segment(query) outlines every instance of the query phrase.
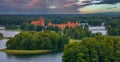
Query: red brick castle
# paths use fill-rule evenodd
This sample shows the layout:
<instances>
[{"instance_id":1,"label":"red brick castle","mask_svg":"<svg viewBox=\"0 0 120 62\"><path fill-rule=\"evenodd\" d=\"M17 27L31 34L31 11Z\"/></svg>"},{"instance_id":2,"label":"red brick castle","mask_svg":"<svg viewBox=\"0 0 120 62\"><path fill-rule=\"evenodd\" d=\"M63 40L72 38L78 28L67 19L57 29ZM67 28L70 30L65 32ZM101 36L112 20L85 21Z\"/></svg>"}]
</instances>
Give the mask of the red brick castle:
<instances>
[{"instance_id":1,"label":"red brick castle","mask_svg":"<svg viewBox=\"0 0 120 62\"><path fill-rule=\"evenodd\" d=\"M70 27L68 28L72 27L73 28L79 26L79 24L77 20L75 23L71 23L69 20L67 23L61 24L54 24L51 22L49 22L47 26L51 26L55 27L56 26L62 29L67 28L65 27ZM32 21L31 24L36 25L40 25L44 27L45 27L44 18L45 17L41 17L40 20Z\"/></svg>"},{"instance_id":2,"label":"red brick castle","mask_svg":"<svg viewBox=\"0 0 120 62\"><path fill-rule=\"evenodd\" d=\"M37 25L45 26L44 19L44 17L42 17L38 20L30 22L32 23L30 24Z\"/></svg>"}]
</instances>

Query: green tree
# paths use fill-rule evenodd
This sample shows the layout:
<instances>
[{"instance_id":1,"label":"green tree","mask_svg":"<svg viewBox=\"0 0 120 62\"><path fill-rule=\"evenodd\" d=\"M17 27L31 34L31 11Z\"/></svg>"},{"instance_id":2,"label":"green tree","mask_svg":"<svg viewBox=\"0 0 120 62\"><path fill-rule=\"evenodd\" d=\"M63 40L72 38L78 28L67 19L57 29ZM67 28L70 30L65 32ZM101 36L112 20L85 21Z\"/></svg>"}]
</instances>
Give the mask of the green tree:
<instances>
[{"instance_id":1,"label":"green tree","mask_svg":"<svg viewBox=\"0 0 120 62\"><path fill-rule=\"evenodd\" d=\"M65 33L64 31L65 35L68 35L69 38L77 39L81 39L85 37L89 37L93 34L87 29L89 28L85 28L85 29L82 27L74 27L76 28L71 28L65 29Z\"/></svg>"},{"instance_id":2,"label":"green tree","mask_svg":"<svg viewBox=\"0 0 120 62\"><path fill-rule=\"evenodd\" d=\"M45 49L46 51L46 49L49 50L63 50L63 49L65 45L66 44L70 41L69 40L66 36L62 36L53 31L42 31L38 32L28 31L24 31L26 32L22 32L14 37L15 38L11 38L10 41L9 39L6 45L7 47L7 49L12 49L27 50L40 50L38 49L43 50Z\"/></svg>"},{"instance_id":3,"label":"green tree","mask_svg":"<svg viewBox=\"0 0 120 62\"><path fill-rule=\"evenodd\" d=\"M3 37L3 35L4 34L0 33L0 37Z\"/></svg>"},{"instance_id":4,"label":"green tree","mask_svg":"<svg viewBox=\"0 0 120 62\"><path fill-rule=\"evenodd\" d=\"M120 37L108 36L103 36L102 35L98 36L89 38L85 38L80 41L82 42L76 42L67 44L64 49L63 60L63 62L68 62L66 61L71 62L119 62L120 60L120 53L119 55L120 47L119 49L120 45L119 47L120 43Z\"/></svg>"},{"instance_id":5,"label":"green tree","mask_svg":"<svg viewBox=\"0 0 120 62\"><path fill-rule=\"evenodd\" d=\"M39 25L37 26L36 27L36 31L40 31L44 30L44 27Z\"/></svg>"},{"instance_id":6,"label":"green tree","mask_svg":"<svg viewBox=\"0 0 120 62\"><path fill-rule=\"evenodd\" d=\"M56 32L60 31L61 29L59 27L55 26L56 27L50 26L48 26L46 30L52 30Z\"/></svg>"}]
</instances>

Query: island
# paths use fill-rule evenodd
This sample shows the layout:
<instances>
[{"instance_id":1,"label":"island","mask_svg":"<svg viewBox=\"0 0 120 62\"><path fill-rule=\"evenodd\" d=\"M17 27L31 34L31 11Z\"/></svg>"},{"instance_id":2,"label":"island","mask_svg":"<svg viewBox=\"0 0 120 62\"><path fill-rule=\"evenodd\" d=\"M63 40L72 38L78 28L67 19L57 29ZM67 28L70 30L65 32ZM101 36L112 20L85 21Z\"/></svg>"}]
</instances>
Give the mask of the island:
<instances>
[{"instance_id":1,"label":"island","mask_svg":"<svg viewBox=\"0 0 120 62\"><path fill-rule=\"evenodd\" d=\"M66 45L69 41L69 40L66 36L55 33L57 32L52 31L48 30L50 31L42 31L38 32L32 31L24 31L20 33L14 37L9 39L6 44L6 47L8 48L0 50L1 51L13 54L34 54L45 53L58 51L62 51L64 49L65 43Z\"/></svg>"}]
</instances>

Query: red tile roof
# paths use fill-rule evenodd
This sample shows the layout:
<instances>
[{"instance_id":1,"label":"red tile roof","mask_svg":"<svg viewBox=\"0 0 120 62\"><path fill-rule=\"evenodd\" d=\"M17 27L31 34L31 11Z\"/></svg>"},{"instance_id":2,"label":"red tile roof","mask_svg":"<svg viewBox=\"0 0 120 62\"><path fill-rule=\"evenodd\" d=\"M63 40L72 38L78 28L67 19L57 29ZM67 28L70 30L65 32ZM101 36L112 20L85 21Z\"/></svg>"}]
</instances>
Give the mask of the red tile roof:
<instances>
[{"instance_id":1,"label":"red tile roof","mask_svg":"<svg viewBox=\"0 0 120 62\"><path fill-rule=\"evenodd\" d=\"M69 20L66 24L53 24L52 22L48 22L48 25L46 26L56 26L62 29L63 29L67 27L70 27L68 28L72 27L73 28L78 26L79 24L77 20L75 23L71 23ZM41 17L40 20L30 22L32 23L30 24L37 25L45 26L44 21L44 17Z\"/></svg>"},{"instance_id":2,"label":"red tile roof","mask_svg":"<svg viewBox=\"0 0 120 62\"><path fill-rule=\"evenodd\" d=\"M44 21L44 17L41 17L40 20L30 22L32 23L30 24L37 25L45 26Z\"/></svg>"}]
</instances>

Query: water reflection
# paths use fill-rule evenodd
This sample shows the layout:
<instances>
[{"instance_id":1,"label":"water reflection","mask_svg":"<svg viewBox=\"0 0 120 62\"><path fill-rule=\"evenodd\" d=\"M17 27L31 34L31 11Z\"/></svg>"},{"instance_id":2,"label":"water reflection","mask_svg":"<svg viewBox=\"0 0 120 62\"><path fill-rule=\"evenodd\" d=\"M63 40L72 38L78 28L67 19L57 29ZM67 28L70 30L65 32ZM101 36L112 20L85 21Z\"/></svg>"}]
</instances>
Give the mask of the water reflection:
<instances>
[{"instance_id":1,"label":"water reflection","mask_svg":"<svg viewBox=\"0 0 120 62\"><path fill-rule=\"evenodd\" d=\"M21 32L18 31L8 30L0 30L0 33L2 33L4 37L13 37L17 34Z\"/></svg>"},{"instance_id":2,"label":"water reflection","mask_svg":"<svg viewBox=\"0 0 120 62\"><path fill-rule=\"evenodd\" d=\"M0 62L62 62L62 57L63 53L62 52L56 53L52 53L39 55L35 55L23 56L19 56L11 55L6 53L0 52Z\"/></svg>"},{"instance_id":3,"label":"water reflection","mask_svg":"<svg viewBox=\"0 0 120 62\"><path fill-rule=\"evenodd\" d=\"M42 54L38 55L40 54L36 55L12 55L4 52L0 52L0 62L62 62L62 54L64 53L60 52L56 53ZM0 30L0 32L2 32L4 36L12 37L20 32L15 31L12 31ZM1 39L0 42L0 49L3 49L7 47L5 46L8 39Z\"/></svg>"},{"instance_id":4,"label":"water reflection","mask_svg":"<svg viewBox=\"0 0 120 62\"><path fill-rule=\"evenodd\" d=\"M54 53L43 54L33 55L12 55L4 52L0 52L0 62L35 62L33 61L38 62L62 62L62 52ZM0 40L0 47L1 49L5 48L5 44L7 41L7 39L2 39L4 40Z\"/></svg>"},{"instance_id":5,"label":"water reflection","mask_svg":"<svg viewBox=\"0 0 120 62\"><path fill-rule=\"evenodd\" d=\"M1 40L0 41L0 49L5 49L6 47L6 43L8 39L3 39Z\"/></svg>"},{"instance_id":6,"label":"water reflection","mask_svg":"<svg viewBox=\"0 0 120 62\"><path fill-rule=\"evenodd\" d=\"M7 58L7 54L3 52L0 52L0 62L7 62L9 61L5 58Z\"/></svg>"}]
</instances>

